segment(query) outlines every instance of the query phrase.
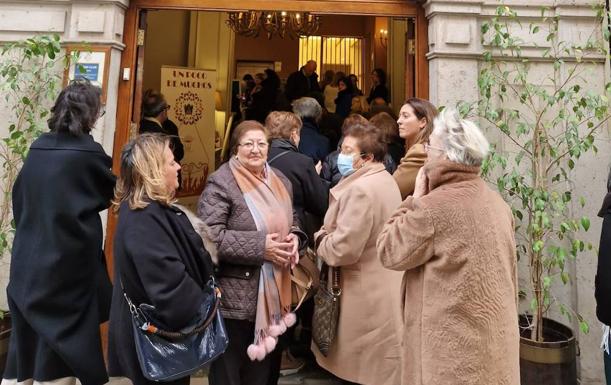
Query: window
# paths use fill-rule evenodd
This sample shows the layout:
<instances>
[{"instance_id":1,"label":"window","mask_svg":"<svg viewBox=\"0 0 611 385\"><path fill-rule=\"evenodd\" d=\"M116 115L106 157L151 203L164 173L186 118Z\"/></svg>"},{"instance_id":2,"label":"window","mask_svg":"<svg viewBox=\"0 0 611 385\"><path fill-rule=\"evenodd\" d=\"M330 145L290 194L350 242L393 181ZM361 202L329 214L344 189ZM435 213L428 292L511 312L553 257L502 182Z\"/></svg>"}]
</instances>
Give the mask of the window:
<instances>
[{"instance_id":1,"label":"window","mask_svg":"<svg viewBox=\"0 0 611 385\"><path fill-rule=\"evenodd\" d=\"M339 71L344 72L346 76L350 74L355 74L358 78L358 87L362 90L364 78L363 38L353 37L312 36L300 37L299 46L299 59L300 67L304 65L308 60L315 60L318 64L318 72L321 77L328 70Z\"/></svg>"}]
</instances>

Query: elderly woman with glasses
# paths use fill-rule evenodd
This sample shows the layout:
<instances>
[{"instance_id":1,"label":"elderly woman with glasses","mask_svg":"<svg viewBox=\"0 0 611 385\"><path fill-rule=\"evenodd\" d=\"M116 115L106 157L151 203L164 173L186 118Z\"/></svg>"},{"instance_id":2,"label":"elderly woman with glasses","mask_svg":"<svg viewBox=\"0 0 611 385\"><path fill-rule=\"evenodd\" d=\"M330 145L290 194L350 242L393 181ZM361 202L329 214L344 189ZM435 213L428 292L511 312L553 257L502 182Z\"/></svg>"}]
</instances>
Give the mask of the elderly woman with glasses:
<instances>
[{"instance_id":1,"label":"elderly woman with glasses","mask_svg":"<svg viewBox=\"0 0 611 385\"><path fill-rule=\"evenodd\" d=\"M400 359L400 334L401 322L399 309L401 273L385 270L376 255L376 239L383 226L401 201L398 187L382 163L385 155L385 147L381 131L366 121L346 127L340 153L338 157L338 168L343 177L337 185L330 190L330 202L323 226L315 235L318 256L328 265L339 269L341 290L339 319L336 337L325 356L314 343L312 347L318 363L324 368L345 381L366 385L394 385L399 383L401 370Z\"/></svg>"},{"instance_id":2,"label":"elderly woman with glasses","mask_svg":"<svg viewBox=\"0 0 611 385\"><path fill-rule=\"evenodd\" d=\"M477 126L470 121L461 119L455 110L444 110L434 123L434 129L426 148L428 161L418 174L414 194L403 202L385 226L377 241L378 254L384 266L392 270L404 272L402 292L404 300L402 305L404 324L402 385L428 385L437 384L478 385L499 384L516 385L520 384L518 319L517 312L517 275L513 217L511 210L498 193L490 189L480 177L480 167L488 152L489 144Z\"/></svg>"},{"instance_id":3,"label":"elderly woman with glasses","mask_svg":"<svg viewBox=\"0 0 611 385\"><path fill-rule=\"evenodd\" d=\"M215 385L266 384L271 370L271 360L269 355L275 348L278 337L297 321L291 310L291 293L290 268L298 262L298 250L305 245L307 236L298 228L299 222L293 206L291 183L280 171L269 166L267 162L269 147L269 134L266 128L258 122L246 120L237 126L233 136L233 157L210 176L198 204L198 214L208 227L207 235L216 244L218 261L217 274L219 284L223 293L221 308L229 337L229 345L223 355L210 366L209 383Z\"/></svg>"}]
</instances>

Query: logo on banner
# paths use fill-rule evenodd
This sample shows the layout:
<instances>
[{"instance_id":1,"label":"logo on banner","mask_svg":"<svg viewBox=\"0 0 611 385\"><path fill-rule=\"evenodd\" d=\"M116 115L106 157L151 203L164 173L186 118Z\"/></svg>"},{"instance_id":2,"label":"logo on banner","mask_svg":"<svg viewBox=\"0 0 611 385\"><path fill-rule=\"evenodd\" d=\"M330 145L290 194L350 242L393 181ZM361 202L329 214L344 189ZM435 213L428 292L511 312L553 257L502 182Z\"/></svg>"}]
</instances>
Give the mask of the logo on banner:
<instances>
[{"instance_id":1,"label":"logo on banner","mask_svg":"<svg viewBox=\"0 0 611 385\"><path fill-rule=\"evenodd\" d=\"M183 124L190 125L196 124L202 117L203 109L203 102L197 94L190 92L181 93L176 100L174 111L177 120Z\"/></svg>"}]
</instances>

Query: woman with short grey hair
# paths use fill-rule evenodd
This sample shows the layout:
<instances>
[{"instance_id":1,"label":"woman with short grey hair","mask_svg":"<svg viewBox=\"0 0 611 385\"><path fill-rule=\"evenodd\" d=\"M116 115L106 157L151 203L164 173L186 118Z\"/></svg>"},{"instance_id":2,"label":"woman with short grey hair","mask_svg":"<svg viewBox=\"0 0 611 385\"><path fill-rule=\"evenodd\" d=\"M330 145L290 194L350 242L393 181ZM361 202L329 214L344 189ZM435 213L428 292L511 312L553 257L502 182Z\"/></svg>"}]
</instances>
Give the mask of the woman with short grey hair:
<instances>
[{"instance_id":1,"label":"woman with short grey hair","mask_svg":"<svg viewBox=\"0 0 611 385\"><path fill-rule=\"evenodd\" d=\"M329 139L320 133L318 123L322 114L322 108L318 101L311 97L302 97L292 102L293 111L302 121L301 136L299 146L299 151L313 159L315 165L322 161L331 152Z\"/></svg>"},{"instance_id":2,"label":"woman with short grey hair","mask_svg":"<svg viewBox=\"0 0 611 385\"><path fill-rule=\"evenodd\" d=\"M414 195L406 198L388 221L377 240L378 256L386 268L404 272L402 289L404 314L402 384L419 384L426 385L448 383L459 385L519 384L519 338L517 308L517 272L513 217L510 207L480 177L480 166L488 153L488 142L475 123L460 118L456 110L447 109L434 122L433 132L425 146L427 161L417 175ZM428 336L425 345L422 336Z\"/></svg>"},{"instance_id":3,"label":"woman with short grey hair","mask_svg":"<svg viewBox=\"0 0 611 385\"><path fill-rule=\"evenodd\" d=\"M461 119L456 110L450 109L445 109L434 121L434 127L432 135L436 137L435 139L430 138L430 143L439 140L448 160L469 166L480 166L482 162L488 154L489 147L489 143L479 128L472 121Z\"/></svg>"}]
</instances>

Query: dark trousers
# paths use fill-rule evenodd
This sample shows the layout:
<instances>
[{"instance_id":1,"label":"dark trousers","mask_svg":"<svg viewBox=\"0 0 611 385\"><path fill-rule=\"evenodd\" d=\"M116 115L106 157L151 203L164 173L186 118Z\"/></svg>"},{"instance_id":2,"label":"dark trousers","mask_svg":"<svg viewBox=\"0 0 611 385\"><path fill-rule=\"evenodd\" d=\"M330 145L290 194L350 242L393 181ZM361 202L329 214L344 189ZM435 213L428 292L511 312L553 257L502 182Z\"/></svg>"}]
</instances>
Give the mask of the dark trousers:
<instances>
[{"instance_id":1,"label":"dark trousers","mask_svg":"<svg viewBox=\"0 0 611 385\"><path fill-rule=\"evenodd\" d=\"M266 385L269 376L271 359L269 355L262 361L251 361L246 352L249 345L253 343L254 339L254 330L255 326L253 322L239 320L225 319L225 324L229 339L229 343L225 352L215 361L211 365L208 378L210 385Z\"/></svg>"}]
</instances>

